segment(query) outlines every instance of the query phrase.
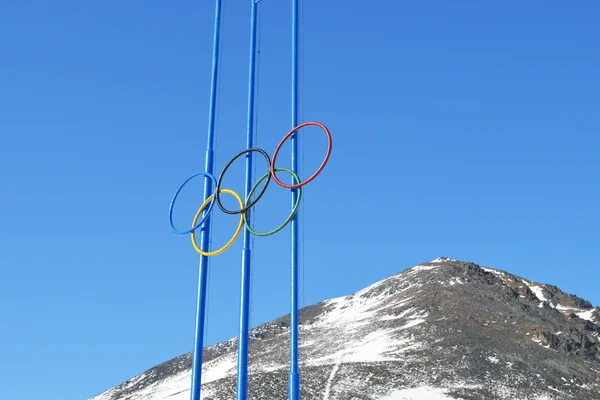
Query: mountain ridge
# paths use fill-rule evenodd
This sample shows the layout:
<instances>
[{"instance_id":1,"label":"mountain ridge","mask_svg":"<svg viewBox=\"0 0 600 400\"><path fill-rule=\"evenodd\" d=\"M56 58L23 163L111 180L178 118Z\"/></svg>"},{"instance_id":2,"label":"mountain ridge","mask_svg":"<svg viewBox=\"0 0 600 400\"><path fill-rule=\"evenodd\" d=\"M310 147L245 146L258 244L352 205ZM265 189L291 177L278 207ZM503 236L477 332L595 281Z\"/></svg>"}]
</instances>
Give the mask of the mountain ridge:
<instances>
[{"instance_id":1,"label":"mountain ridge","mask_svg":"<svg viewBox=\"0 0 600 400\"><path fill-rule=\"evenodd\" d=\"M561 291L557 286L533 282L504 271L443 257L407 269L349 295L323 301L300 309L301 360L302 392L305 399L351 399L420 398L475 399L552 399L557 398L600 399L600 355L599 332L600 308L594 308L589 301ZM251 329L249 365L249 398L286 399L289 338L289 314ZM191 354L187 353L152 368L126 382L95 396L90 400L189 399ZM235 398L236 338L204 348L203 398L217 400Z\"/></svg>"}]
</instances>

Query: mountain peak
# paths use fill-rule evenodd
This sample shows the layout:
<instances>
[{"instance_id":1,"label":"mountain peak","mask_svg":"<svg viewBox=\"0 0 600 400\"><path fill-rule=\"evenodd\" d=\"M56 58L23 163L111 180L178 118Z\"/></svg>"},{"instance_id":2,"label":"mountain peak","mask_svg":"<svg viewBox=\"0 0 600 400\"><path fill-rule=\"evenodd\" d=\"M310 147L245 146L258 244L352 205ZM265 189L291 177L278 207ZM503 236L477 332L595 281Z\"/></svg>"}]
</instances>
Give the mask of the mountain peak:
<instances>
[{"instance_id":1,"label":"mountain peak","mask_svg":"<svg viewBox=\"0 0 600 400\"><path fill-rule=\"evenodd\" d=\"M352 399L381 400L410 398L414 400L451 399L600 399L600 310L584 299L563 292L555 286L537 283L500 270L442 257L431 262L417 265L351 295L322 302L300 309L300 366L302 399L348 400ZM286 399L289 362L289 316L284 316L252 329L250 338L248 399ZM92 400L189 400L191 358L189 353L158 366L125 383L96 396ZM235 397L237 342L236 338L204 349L203 393L206 399L223 400Z\"/></svg>"},{"instance_id":2,"label":"mountain peak","mask_svg":"<svg viewBox=\"0 0 600 400\"><path fill-rule=\"evenodd\" d=\"M438 263L449 262L453 262L459 261L448 257L440 257L435 259L429 262L432 263Z\"/></svg>"}]
</instances>

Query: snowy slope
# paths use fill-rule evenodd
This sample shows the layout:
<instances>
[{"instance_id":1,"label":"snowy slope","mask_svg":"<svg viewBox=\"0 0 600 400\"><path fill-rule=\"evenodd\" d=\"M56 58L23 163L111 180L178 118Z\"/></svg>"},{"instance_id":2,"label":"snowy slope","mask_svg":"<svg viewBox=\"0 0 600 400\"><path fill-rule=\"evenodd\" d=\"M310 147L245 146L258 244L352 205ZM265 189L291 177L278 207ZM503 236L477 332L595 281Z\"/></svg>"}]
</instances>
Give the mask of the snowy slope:
<instances>
[{"instance_id":1,"label":"snowy slope","mask_svg":"<svg viewBox=\"0 0 600 400\"><path fill-rule=\"evenodd\" d=\"M445 258L441 258L408 269L349 296L333 299L302 309L300 314L302 398L327 400L472 399L600 399L600 355L598 311L584 300L562 292L554 286L535 283L498 270ZM286 399L289 349L289 318L283 317L251 330L249 399ZM191 356L187 354L155 367L125 383L96 396L91 400L172 400L189 399ZM205 349L202 398L216 400L235 398L237 343L236 338Z\"/></svg>"}]
</instances>

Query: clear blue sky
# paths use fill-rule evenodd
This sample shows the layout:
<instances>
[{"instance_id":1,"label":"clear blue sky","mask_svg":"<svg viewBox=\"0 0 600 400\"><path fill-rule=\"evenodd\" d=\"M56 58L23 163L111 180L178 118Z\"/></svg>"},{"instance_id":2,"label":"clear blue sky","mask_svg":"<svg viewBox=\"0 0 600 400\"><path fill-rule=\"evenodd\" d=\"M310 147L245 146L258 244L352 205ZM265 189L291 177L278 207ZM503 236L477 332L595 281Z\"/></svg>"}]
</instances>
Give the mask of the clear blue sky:
<instances>
[{"instance_id":1,"label":"clear blue sky","mask_svg":"<svg viewBox=\"0 0 600 400\"><path fill-rule=\"evenodd\" d=\"M552 284L600 305L598 287L600 98L599 11L597 2L427 2L304 1L303 119L323 121L332 131L335 149L323 174L306 188L303 209L304 305L353 292L418 263L443 256L472 261ZM198 258L187 237L171 233L166 212L174 191L191 173L203 170L206 139L214 5L212 1L1 2L0 6L0 271L0 398L84 400L149 368L192 349ZM262 15L258 145L271 153L290 126L290 2L261 1ZM217 171L245 145L250 3L224 1L225 21L218 120ZM289 227L277 236L255 239L253 280L253 326L289 312ZM241 239L211 263L208 343L214 343L237 335ZM273 184L256 209L256 229L273 228L289 211L289 193ZM302 136L305 178L321 162L327 142L318 130L306 130ZM178 226L188 226L202 190L200 179L186 189L175 215ZM236 218L215 212L214 245L224 244L236 225ZM243 192L243 162L239 162L225 181L228 187ZM266 167L259 159L256 170L262 174ZM277 165L290 164L287 155Z\"/></svg>"}]
</instances>

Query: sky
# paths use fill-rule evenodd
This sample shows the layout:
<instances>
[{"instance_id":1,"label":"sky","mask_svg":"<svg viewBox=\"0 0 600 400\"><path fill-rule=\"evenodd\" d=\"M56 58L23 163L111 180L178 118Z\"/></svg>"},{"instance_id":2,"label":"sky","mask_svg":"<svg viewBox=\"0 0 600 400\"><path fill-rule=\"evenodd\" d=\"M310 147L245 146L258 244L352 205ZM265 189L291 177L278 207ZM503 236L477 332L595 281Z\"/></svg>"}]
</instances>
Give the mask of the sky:
<instances>
[{"instance_id":1,"label":"sky","mask_svg":"<svg viewBox=\"0 0 600 400\"><path fill-rule=\"evenodd\" d=\"M518 1L501 2L305 1L302 8L301 121L322 121L330 130L334 141L330 160L320 176L305 187L300 212L301 306L351 293L412 266L444 256L501 269L538 282L552 284L600 306L599 235L600 56L597 49L599 6L598 2ZM168 208L174 192L189 175L204 170L215 6L212 1L68 2L3 1L0 8L0 398L85 400L162 362L192 350L195 318L199 256L191 246L189 235L177 235L169 229ZM291 2L264 0L259 3L260 22L256 145L270 154L291 127ZM225 1L217 115L216 173L246 145L250 3ZM253 240L251 320L253 327L289 312L290 226L276 235ZM238 333L242 236L224 253L211 259L206 344L227 340ZM263 199L254 207L254 229L271 230L290 212L290 192L271 182ZM314 127L300 132L301 178L307 178L320 164L328 147L324 134ZM174 208L174 221L179 229L187 228L202 199L203 179L195 179L183 191ZM212 248L223 245L234 231L239 217L226 215L214 206ZM229 170L222 186L244 193L244 162L240 159ZM285 144L276 166L290 167L290 143ZM255 176L266 172L266 163L257 156ZM225 206L236 206L224 196Z\"/></svg>"}]
</instances>

